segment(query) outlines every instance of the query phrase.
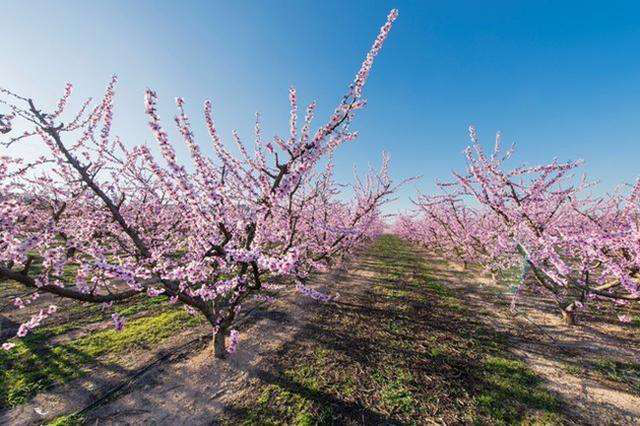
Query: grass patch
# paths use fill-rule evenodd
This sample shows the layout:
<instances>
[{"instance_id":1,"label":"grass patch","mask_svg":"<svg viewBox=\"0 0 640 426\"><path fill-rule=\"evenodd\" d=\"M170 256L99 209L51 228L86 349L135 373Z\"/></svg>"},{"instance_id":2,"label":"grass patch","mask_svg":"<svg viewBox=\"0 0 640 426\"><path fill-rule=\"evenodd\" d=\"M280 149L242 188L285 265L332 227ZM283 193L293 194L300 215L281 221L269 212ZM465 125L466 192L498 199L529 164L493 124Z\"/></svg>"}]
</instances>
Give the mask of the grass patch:
<instances>
[{"instance_id":1,"label":"grass patch","mask_svg":"<svg viewBox=\"0 0 640 426\"><path fill-rule=\"evenodd\" d=\"M559 414L560 404L558 399L545 389L540 379L523 362L498 355L506 351L506 338L500 333L484 332L482 336L474 336L474 330L463 328L458 331L460 336L470 340L468 350L484 352L480 357L479 365L471 373L470 381L475 382L476 394L473 398L476 407L470 417L483 424L483 419L490 420L490 424L506 424L529 423L555 424L563 422ZM438 297L438 307L450 313L461 314L469 314L468 310L454 294L429 269L428 264L414 252L409 244L393 236L383 236L374 243L372 250L379 258L375 265L381 269L377 277L383 281L406 281L414 290L423 289ZM439 344L434 342L425 354L436 363L454 366L459 348L453 348L449 343ZM383 401L392 398L407 410L416 406L414 399L407 387L395 380L383 392ZM396 299L400 296L406 298L406 290L401 295L395 290L376 286L376 290L382 288L380 294L389 299ZM387 324L388 329L395 332L399 331L397 322L392 321ZM394 375L399 379L403 375Z\"/></svg>"},{"instance_id":2,"label":"grass patch","mask_svg":"<svg viewBox=\"0 0 640 426\"><path fill-rule=\"evenodd\" d=\"M53 346L41 345L42 336L35 333L16 341L16 347L9 351L0 351L0 408L9 408L24 403L31 397L55 384L68 382L85 374L84 368L93 364L98 357L104 357L107 362L115 360L119 354L137 348L149 348L183 328L196 325L202 321L199 317L193 317L181 309L166 312L153 316L141 318L129 322L121 332L111 329L99 331L69 342Z\"/></svg>"},{"instance_id":3,"label":"grass patch","mask_svg":"<svg viewBox=\"0 0 640 426\"><path fill-rule=\"evenodd\" d=\"M592 368L600 375L612 381L629 385L637 392L640 392L640 364L626 362L622 362L606 358L600 358L592 363Z\"/></svg>"},{"instance_id":4,"label":"grass patch","mask_svg":"<svg viewBox=\"0 0 640 426\"><path fill-rule=\"evenodd\" d=\"M245 414L244 425L280 425L284 419L288 419L290 424L303 425L313 425L318 424L314 420L318 411L314 409L313 397L316 393L317 381L309 375L309 371L302 372L287 370L284 375L291 378L291 382L287 382L269 385L263 388L261 393L256 402ZM310 383L312 387L304 386Z\"/></svg>"},{"instance_id":5,"label":"grass patch","mask_svg":"<svg viewBox=\"0 0 640 426\"><path fill-rule=\"evenodd\" d=\"M575 376L579 376L583 373L583 369L579 365L575 364L566 364L564 368L566 372L570 374Z\"/></svg>"},{"instance_id":6,"label":"grass patch","mask_svg":"<svg viewBox=\"0 0 640 426\"><path fill-rule=\"evenodd\" d=\"M47 423L46 422L46 426L80 426L85 424L85 420L82 416L73 414L71 415L61 416L54 419Z\"/></svg>"},{"instance_id":7,"label":"grass patch","mask_svg":"<svg viewBox=\"0 0 640 426\"><path fill-rule=\"evenodd\" d=\"M522 361L502 357L490 356L483 361L482 375L485 382L485 387L476 398L480 411L489 416L495 424L511 424L543 419L550 420L555 419L560 423L560 417L556 414L559 409L559 400L545 389L540 380ZM523 417L522 413L524 408L533 412Z\"/></svg>"},{"instance_id":8,"label":"grass patch","mask_svg":"<svg viewBox=\"0 0 640 426\"><path fill-rule=\"evenodd\" d=\"M50 339L54 337L63 335L77 329L82 329L88 325L104 321L111 323L111 312L105 312L100 305L94 304L85 304L77 303L70 306L63 312L61 312L52 318L57 322L50 325L45 325L37 328L25 338L33 345L38 343L44 344ZM115 307L114 311L126 318L142 313L156 314L174 308L166 304L168 298L162 295L154 298L150 298L146 296L137 297L120 306Z\"/></svg>"},{"instance_id":9,"label":"grass patch","mask_svg":"<svg viewBox=\"0 0 640 426\"><path fill-rule=\"evenodd\" d=\"M381 402L385 409L390 412L400 412L408 415L413 414L418 407L414 398L410 385L413 379L409 370L399 368L390 369L384 374L376 375L375 379L381 386L379 393Z\"/></svg>"}]
</instances>

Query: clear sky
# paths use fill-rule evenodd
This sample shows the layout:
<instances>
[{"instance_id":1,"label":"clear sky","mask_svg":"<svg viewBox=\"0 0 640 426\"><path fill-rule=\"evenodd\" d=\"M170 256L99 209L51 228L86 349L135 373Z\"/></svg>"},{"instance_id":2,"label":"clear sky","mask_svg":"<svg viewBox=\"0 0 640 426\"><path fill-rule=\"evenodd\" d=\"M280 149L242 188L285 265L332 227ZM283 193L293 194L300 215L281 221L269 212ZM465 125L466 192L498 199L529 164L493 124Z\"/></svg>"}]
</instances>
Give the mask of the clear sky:
<instances>
[{"instance_id":1,"label":"clear sky","mask_svg":"<svg viewBox=\"0 0 640 426\"><path fill-rule=\"evenodd\" d=\"M518 142L517 162L535 163L552 159L584 158L588 175L601 179L603 190L640 175L640 2L598 1L270 1L42 1L4 0L0 8L0 85L51 103L70 80L80 95L99 95L113 72L120 77L114 131L131 145L150 139L143 111L143 92L146 86L159 91L161 112L167 125L172 125L174 96L184 96L202 144L208 144L201 118L202 101L210 97L221 132L229 142L232 129L237 128L246 141L251 141L255 111L263 114L265 136L287 133L288 108L287 91L290 85L297 87L301 104L316 99L324 118L346 89L390 8L397 7L401 13L379 58L364 93L370 103L353 125L362 135L356 143L341 148L337 155L337 175L349 182L354 163L362 170L370 163L379 164L381 150L391 152L393 174L399 178L422 174L422 180L405 188L392 209L404 209L417 188L429 193L434 181L464 167L461 152L467 142L467 125L475 123L485 144L491 146L495 131L502 131L505 143Z\"/></svg>"}]
</instances>

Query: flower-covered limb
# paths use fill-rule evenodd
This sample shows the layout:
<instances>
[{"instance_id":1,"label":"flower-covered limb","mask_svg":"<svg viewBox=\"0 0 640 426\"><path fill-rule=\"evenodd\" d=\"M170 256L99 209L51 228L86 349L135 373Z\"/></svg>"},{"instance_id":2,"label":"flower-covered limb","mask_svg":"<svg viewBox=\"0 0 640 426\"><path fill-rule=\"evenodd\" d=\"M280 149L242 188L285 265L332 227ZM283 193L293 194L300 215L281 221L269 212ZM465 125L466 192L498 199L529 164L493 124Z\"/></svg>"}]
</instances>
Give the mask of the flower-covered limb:
<instances>
[{"instance_id":1,"label":"flower-covered limb","mask_svg":"<svg viewBox=\"0 0 640 426\"><path fill-rule=\"evenodd\" d=\"M232 137L241 155L234 156L217 133L209 100L204 105L205 122L214 148L215 158L206 157L195 140L182 98L176 99L177 113L174 121L193 164L181 160L161 121L155 91L145 91L144 106L150 131L161 155L154 155L147 145L128 147L111 135L116 78L112 80L96 106L84 101L78 112L63 120L73 88L69 84L52 113L39 110L34 101L5 89L0 89L10 112L2 117L8 140L0 143L8 150L30 138L39 138L44 149L39 160L25 165L18 155L0 155L0 280L13 280L31 289L61 297L111 306L136 295L151 297L166 295L171 303L182 303L190 312L202 314L215 332L216 356L224 356L224 340L229 337L242 305L257 295L268 280L281 279L292 284L332 264L381 229L382 217L380 210L395 188L387 175L388 160L384 160L382 170L356 182L352 200L341 196L342 187L334 181L330 163L322 171L320 165L343 144L354 140L358 134L348 129L357 111L365 106L361 88L398 12L391 12L348 92L324 125L314 132L310 129L316 103L311 103L300 127L297 118L297 94L291 89L289 97L291 108L289 137L264 141L257 122L254 153L249 151L236 131ZM18 136L11 135L18 119L29 130ZM118 329L126 325L116 316L113 323Z\"/></svg>"}]
</instances>

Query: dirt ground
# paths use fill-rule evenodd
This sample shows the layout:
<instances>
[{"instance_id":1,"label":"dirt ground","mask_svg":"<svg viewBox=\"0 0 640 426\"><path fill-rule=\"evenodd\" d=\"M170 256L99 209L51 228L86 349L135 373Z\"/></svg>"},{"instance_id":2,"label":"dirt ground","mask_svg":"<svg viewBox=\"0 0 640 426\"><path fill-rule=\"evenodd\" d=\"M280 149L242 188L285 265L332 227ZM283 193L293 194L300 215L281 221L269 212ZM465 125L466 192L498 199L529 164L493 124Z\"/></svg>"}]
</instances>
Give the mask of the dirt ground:
<instances>
[{"instance_id":1,"label":"dirt ground","mask_svg":"<svg viewBox=\"0 0 640 426\"><path fill-rule=\"evenodd\" d=\"M88 411L87 419L91 419L91 424L139 424L143 423L178 424L208 424L220 414L226 398L237 395L253 366L260 363L263 356L293 337L318 302L297 296L293 291L289 291L267 309L251 308L241 322L240 349L226 361L215 360L208 347L210 336L204 327L186 330L164 341L158 346L145 351L136 350L119 357L118 368L99 362L92 366L89 375L39 394L27 403L0 414L0 424L23 425L41 424L69 413ZM321 277L314 287L324 289L321 281L332 281L333 273ZM94 328L110 327L109 320L90 325ZM21 316L28 317L29 313L19 312Z\"/></svg>"},{"instance_id":2,"label":"dirt ground","mask_svg":"<svg viewBox=\"0 0 640 426\"><path fill-rule=\"evenodd\" d=\"M640 327L615 322L616 315L594 312L586 312L578 316L578 324L574 326L564 326L551 300L525 290L517 299L515 314L510 308L511 296L505 293L506 285L499 285L475 271L464 272L456 265L446 262L432 262L432 267L448 286L457 290L469 306L487 314L482 316L497 329L508 333L512 351L527 362L529 366L547 381L547 387L560 395L569 411L587 424L640 424Z\"/></svg>"},{"instance_id":3,"label":"dirt ground","mask_svg":"<svg viewBox=\"0 0 640 426\"><path fill-rule=\"evenodd\" d=\"M81 423L96 425L155 424L171 425L260 424L263 412L251 408L261 404L271 410L267 424L454 424L471 423L478 407L474 393L486 391L467 358L477 354L476 344L483 344L484 336L467 336L478 332L504 337L503 348L542 378L542 385L560 399L562 415L542 422L576 424L640 424L640 370L636 370L640 348L638 329L596 317L570 328L562 325L549 303L524 292L514 315L504 289L474 271L460 271L456 265L424 257L415 247L412 255L422 258L433 285L442 285L456 296L447 298L455 314L447 315L448 305L436 302L432 291L419 300L406 292L406 282L417 282L411 274L417 260L390 259L405 262L403 270L393 270L391 278L382 276L380 260L367 250L328 274L317 277L314 287L337 297L335 302L322 304L289 291L269 307L252 309L242 324L238 352L226 360L215 360L207 346L206 328L194 328L168 339L156 348L124 355L120 371L97 367L91 375L41 393L27 403L0 414L0 424L41 424L67 413L81 413ZM397 385L389 377L407 370L413 375L410 381ZM451 338L451 345L444 347L447 357L433 352L437 341ZM352 371L355 382L346 387L341 369ZM317 407L329 407L333 420L321 419L322 413ZM525 422L529 417L506 417L500 423ZM384 371L386 381L369 379L380 371ZM308 423L288 406L310 415ZM484 354L474 361L481 365ZM395 392L388 398L388 388Z\"/></svg>"}]
</instances>

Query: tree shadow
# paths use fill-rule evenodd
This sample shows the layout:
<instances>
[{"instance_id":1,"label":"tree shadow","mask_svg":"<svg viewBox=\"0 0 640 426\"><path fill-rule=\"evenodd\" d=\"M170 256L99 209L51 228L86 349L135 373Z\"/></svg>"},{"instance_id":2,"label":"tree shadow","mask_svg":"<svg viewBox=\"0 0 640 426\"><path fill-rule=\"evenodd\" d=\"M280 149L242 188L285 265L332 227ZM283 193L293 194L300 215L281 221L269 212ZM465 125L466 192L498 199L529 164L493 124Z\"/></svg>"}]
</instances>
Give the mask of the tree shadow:
<instances>
[{"instance_id":1,"label":"tree shadow","mask_svg":"<svg viewBox=\"0 0 640 426\"><path fill-rule=\"evenodd\" d=\"M355 268L345 267L320 280L319 286L341 294L333 303L303 305L310 318L299 325L287 341L274 348L268 347L270 333L275 329L292 326L296 319L289 308L270 310L250 309L240 329L252 329L253 346L261 349L259 363L251 363L256 353L241 347L235 358L190 370L185 369L204 345L195 346L181 357L170 358L131 380L101 406L86 412L86 420L92 424L249 424L279 424L308 420L313 424L422 424L426 423L467 424L476 422L513 424L527 421L532 411L561 415L578 424L592 423L593 419L568 410L566 405L544 389L544 381L530 371L522 361L509 352L509 344L524 337L510 329L499 329L486 321L484 310L465 294L456 293L455 298L464 298L464 311L455 311L440 290L428 283L454 281L466 272L428 270L418 273L415 255L400 252L376 255L363 254ZM548 356L548 348L538 344L533 350ZM186 374L199 375L187 379Z\"/></svg>"}]
</instances>

